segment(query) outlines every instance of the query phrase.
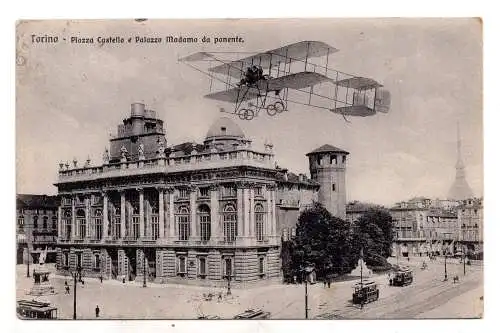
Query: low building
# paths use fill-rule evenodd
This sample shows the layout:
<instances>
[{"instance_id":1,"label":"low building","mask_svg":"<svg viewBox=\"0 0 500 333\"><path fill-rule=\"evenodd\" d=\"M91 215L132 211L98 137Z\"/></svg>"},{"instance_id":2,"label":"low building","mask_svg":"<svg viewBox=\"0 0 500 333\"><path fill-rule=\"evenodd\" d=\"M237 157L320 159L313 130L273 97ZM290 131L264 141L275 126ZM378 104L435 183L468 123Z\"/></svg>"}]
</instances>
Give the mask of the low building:
<instances>
[{"instance_id":1,"label":"low building","mask_svg":"<svg viewBox=\"0 0 500 333\"><path fill-rule=\"evenodd\" d=\"M16 213L17 217L16 236L17 251L16 260L17 264L38 263L41 251L47 250L47 262L55 263L56 257L57 225L59 200L57 196L25 194L18 194L16 200Z\"/></svg>"}]
</instances>

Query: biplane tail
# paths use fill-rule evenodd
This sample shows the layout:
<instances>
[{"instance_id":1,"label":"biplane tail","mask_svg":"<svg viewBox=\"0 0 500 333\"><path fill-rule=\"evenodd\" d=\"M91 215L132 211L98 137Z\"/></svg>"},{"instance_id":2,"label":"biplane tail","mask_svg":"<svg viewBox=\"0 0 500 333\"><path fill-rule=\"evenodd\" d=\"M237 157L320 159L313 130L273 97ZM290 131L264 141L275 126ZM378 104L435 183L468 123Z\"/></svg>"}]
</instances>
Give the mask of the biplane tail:
<instances>
[{"instance_id":1,"label":"biplane tail","mask_svg":"<svg viewBox=\"0 0 500 333\"><path fill-rule=\"evenodd\" d=\"M374 107L376 112L387 113L389 112L390 108L391 100L391 96L390 91L389 91L385 89L377 89L376 94L375 104Z\"/></svg>"}]
</instances>

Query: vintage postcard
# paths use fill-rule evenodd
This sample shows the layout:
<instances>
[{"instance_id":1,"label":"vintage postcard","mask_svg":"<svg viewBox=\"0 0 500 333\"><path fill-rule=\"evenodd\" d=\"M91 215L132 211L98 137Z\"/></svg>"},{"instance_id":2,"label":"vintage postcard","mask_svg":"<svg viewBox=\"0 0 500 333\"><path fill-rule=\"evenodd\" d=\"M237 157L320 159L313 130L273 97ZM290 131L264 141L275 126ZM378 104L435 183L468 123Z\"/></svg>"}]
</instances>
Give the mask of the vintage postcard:
<instances>
[{"instance_id":1,"label":"vintage postcard","mask_svg":"<svg viewBox=\"0 0 500 333\"><path fill-rule=\"evenodd\" d=\"M20 319L382 319L483 318L483 227L482 22L475 18L330 19L96 20L18 20L16 28L16 312Z\"/></svg>"}]
</instances>

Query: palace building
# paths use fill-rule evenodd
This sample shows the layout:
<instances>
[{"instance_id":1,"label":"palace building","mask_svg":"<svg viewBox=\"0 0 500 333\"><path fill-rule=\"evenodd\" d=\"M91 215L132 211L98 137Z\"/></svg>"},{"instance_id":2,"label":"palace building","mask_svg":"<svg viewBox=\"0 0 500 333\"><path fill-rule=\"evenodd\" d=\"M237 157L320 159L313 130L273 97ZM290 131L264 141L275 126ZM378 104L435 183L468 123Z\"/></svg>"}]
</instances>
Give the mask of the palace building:
<instances>
[{"instance_id":1,"label":"palace building","mask_svg":"<svg viewBox=\"0 0 500 333\"><path fill-rule=\"evenodd\" d=\"M295 226L299 212L318 200L323 182L334 192L334 196L321 194L329 200L345 201L345 152L329 145L309 154L313 170L323 178L308 179L304 174L296 175L276 165L272 144L266 143L262 149L255 148L236 123L225 117L218 119L209 129L203 143L185 143L168 146L162 120L140 103L131 105L131 114L118 127L117 136L110 139L110 146L104 152L102 165L92 166L89 160L81 167L75 159L72 165L61 163L56 184L61 202L58 213L57 267L61 275L80 270L84 276L102 277L106 279L147 280L159 283L171 282L222 285L229 278L237 284L280 279L280 248L282 236ZM336 202L327 206L335 209L339 206ZM335 214L345 214L345 210Z\"/></svg>"}]
</instances>

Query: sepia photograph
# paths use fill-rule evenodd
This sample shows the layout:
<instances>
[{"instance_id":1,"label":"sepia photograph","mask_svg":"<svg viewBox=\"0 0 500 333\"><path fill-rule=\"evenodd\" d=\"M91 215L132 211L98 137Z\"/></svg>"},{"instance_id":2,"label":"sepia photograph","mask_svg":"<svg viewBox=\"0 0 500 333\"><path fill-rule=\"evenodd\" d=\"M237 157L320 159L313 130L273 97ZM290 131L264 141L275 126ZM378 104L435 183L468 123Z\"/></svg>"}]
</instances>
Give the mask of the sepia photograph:
<instances>
[{"instance_id":1,"label":"sepia photograph","mask_svg":"<svg viewBox=\"0 0 500 333\"><path fill-rule=\"evenodd\" d=\"M15 278L16 314L20 320L113 320L242 319L246 320L459 319L484 318L483 57L483 26L480 18L451 18L137 19L76 20L66 19L22 20L16 21L15 85L16 221Z\"/></svg>"}]
</instances>

